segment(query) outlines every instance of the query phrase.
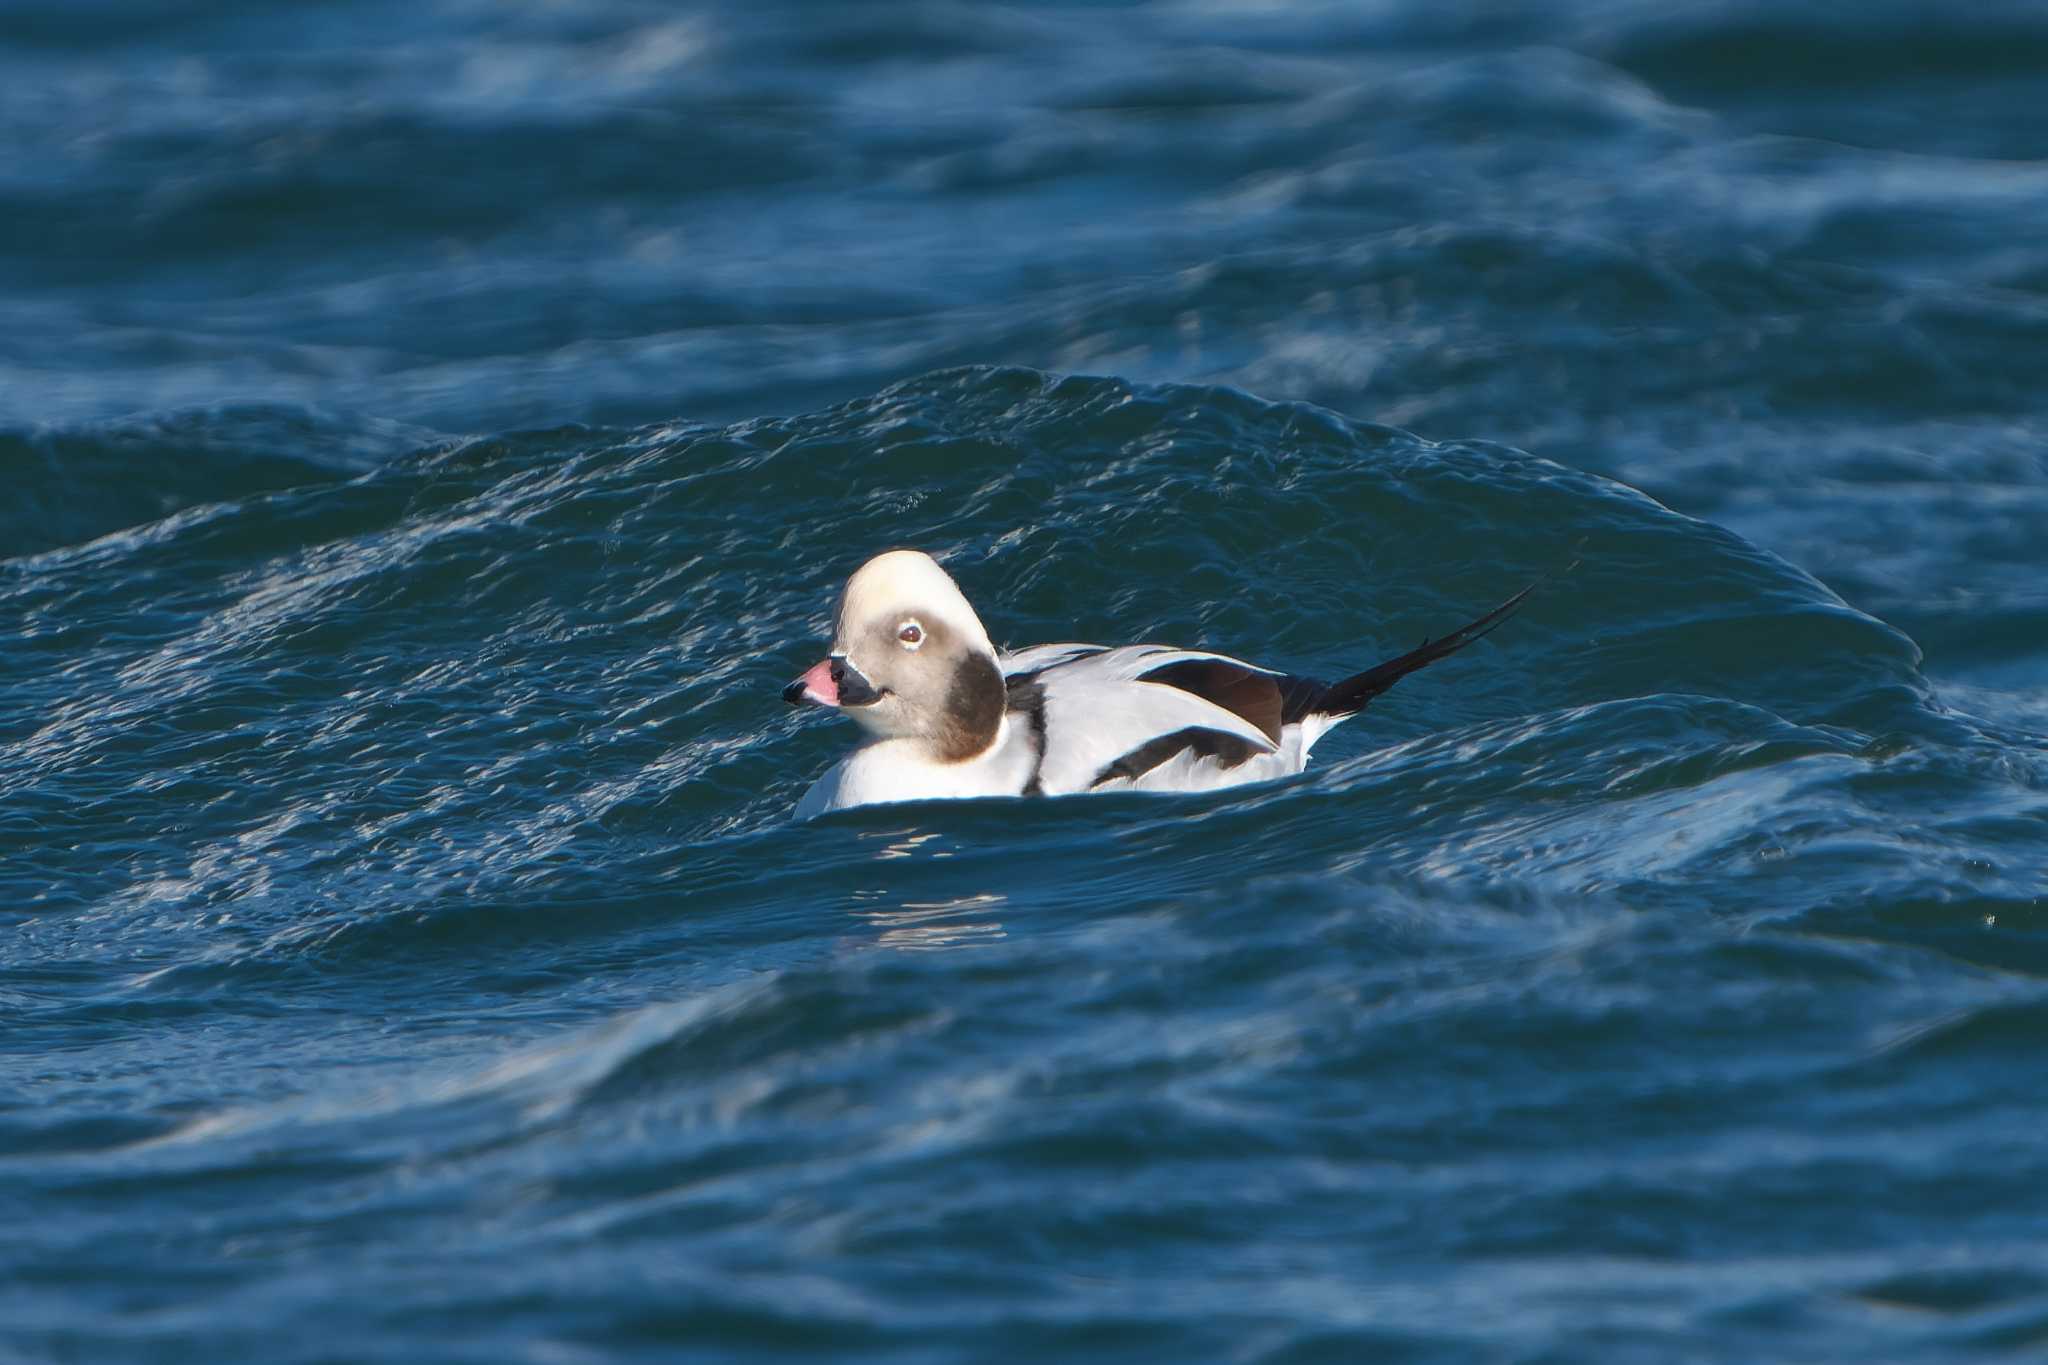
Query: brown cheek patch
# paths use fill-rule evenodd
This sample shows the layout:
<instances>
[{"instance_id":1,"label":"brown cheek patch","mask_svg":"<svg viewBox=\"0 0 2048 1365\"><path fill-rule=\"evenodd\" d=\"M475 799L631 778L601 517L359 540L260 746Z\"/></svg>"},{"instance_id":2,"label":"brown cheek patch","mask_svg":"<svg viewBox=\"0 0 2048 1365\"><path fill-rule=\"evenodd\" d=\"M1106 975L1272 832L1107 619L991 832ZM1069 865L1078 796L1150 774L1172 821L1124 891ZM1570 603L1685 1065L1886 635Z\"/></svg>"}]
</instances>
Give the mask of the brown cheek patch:
<instances>
[{"instance_id":1,"label":"brown cheek patch","mask_svg":"<svg viewBox=\"0 0 2048 1365\"><path fill-rule=\"evenodd\" d=\"M941 757L948 761L961 761L983 753L995 740L1008 702L1004 679L993 661L978 653L962 654L955 666L942 707L940 726L936 737Z\"/></svg>"}]
</instances>

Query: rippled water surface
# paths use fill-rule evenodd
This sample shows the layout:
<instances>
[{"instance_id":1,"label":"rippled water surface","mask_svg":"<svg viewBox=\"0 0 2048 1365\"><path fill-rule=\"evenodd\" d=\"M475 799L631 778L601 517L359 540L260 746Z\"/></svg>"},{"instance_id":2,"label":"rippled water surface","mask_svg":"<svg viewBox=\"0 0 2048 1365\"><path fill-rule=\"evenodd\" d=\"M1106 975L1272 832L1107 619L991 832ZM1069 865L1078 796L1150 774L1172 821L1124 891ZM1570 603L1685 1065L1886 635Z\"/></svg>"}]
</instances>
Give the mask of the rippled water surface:
<instances>
[{"instance_id":1,"label":"rippled water surface","mask_svg":"<svg viewBox=\"0 0 2048 1365\"><path fill-rule=\"evenodd\" d=\"M0 23L0 1067L0 1360L1769 1360L2025 1358L2048 1335L2048 44L2038 6L1494 5L55 5L33 1ZM793 801L853 737L777 695L816 654L839 581L871 551L903 543L944 557L1000 641L1173 639L1330 676L1399 652L1549 574L1514 623L1379 700L1294 781L1213 795L875 808L792 827Z\"/></svg>"}]
</instances>

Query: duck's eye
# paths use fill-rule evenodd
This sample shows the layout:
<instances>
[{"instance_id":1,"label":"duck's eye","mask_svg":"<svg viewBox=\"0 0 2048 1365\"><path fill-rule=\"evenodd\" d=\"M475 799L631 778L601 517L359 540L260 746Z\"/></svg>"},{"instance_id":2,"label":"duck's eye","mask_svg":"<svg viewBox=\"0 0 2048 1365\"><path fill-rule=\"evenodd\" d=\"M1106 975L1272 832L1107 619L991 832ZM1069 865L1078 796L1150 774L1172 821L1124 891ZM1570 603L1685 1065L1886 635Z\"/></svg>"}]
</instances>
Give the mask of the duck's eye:
<instances>
[{"instance_id":1,"label":"duck's eye","mask_svg":"<svg viewBox=\"0 0 2048 1365\"><path fill-rule=\"evenodd\" d=\"M906 647L915 648L922 643L924 636L921 626L915 621L902 623L897 633L899 639Z\"/></svg>"}]
</instances>

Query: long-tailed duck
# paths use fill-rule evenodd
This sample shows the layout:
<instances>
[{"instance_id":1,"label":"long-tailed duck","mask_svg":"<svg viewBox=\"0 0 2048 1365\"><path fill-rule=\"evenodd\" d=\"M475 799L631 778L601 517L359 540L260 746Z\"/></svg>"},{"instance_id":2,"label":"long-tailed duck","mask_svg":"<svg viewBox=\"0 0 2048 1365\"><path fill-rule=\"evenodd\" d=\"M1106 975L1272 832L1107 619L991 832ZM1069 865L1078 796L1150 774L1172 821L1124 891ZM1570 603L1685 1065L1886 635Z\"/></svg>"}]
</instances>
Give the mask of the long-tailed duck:
<instances>
[{"instance_id":1,"label":"long-tailed duck","mask_svg":"<svg viewBox=\"0 0 2048 1365\"><path fill-rule=\"evenodd\" d=\"M857 805L951 798L1054 795L1121 790L1193 792L1300 774L1314 742L1404 676L1479 639L1514 613L1533 585L1462 628L1334 684L1295 676L1213 652L1152 645L1049 644L1000 654L954 580L926 553L896 549L869 560L846 583L829 655L784 689L788 703L840 709L874 737L815 781L795 810L799 819Z\"/></svg>"}]
</instances>

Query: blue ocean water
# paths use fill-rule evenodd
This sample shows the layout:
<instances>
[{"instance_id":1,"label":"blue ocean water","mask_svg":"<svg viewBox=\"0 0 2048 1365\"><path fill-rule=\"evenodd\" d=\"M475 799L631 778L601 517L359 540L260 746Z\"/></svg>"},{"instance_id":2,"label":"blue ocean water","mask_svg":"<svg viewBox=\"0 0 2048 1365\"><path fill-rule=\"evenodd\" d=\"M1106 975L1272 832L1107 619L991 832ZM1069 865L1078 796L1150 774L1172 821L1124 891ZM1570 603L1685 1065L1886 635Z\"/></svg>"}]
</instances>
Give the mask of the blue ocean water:
<instances>
[{"instance_id":1,"label":"blue ocean water","mask_svg":"<svg viewBox=\"0 0 2048 1365\"><path fill-rule=\"evenodd\" d=\"M0 1107L0 1361L2008 1360L2048 1343L2048 14L2035 4L1251 4L259 4L14 0L0 16ZM1367 666L1551 574L1514 623L1379 700L1294 781L1208 796L884 807L792 827L793 801L853 736L781 705L780 686L816 658L838 583L871 552L901 543L940 553L1001 641L1171 639L1328 676Z\"/></svg>"}]
</instances>

